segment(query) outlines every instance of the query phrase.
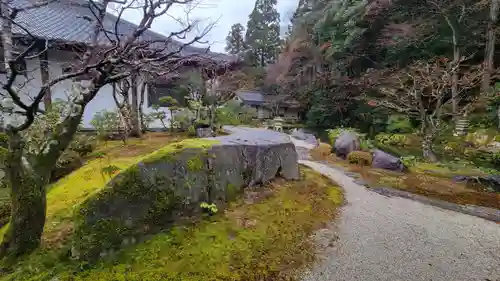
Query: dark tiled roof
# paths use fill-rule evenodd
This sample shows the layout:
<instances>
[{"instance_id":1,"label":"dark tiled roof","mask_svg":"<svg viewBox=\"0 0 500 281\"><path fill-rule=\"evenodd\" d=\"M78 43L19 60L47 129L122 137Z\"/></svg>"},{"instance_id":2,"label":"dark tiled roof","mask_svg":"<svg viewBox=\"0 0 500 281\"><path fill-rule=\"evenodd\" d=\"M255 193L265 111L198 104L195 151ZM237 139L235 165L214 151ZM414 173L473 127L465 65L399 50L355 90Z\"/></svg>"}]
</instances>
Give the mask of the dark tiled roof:
<instances>
[{"instance_id":1,"label":"dark tiled roof","mask_svg":"<svg viewBox=\"0 0 500 281\"><path fill-rule=\"evenodd\" d=\"M259 91L243 90L245 91L239 91L235 94L242 100L244 104L249 105L264 105L264 106L277 101L281 106L286 107L300 107L300 103L290 97L267 95Z\"/></svg>"},{"instance_id":2,"label":"dark tiled roof","mask_svg":"<svg viewBox=\"0 0 500 281\"><path fill-rule=\"evenodd\" d=\"M261 92L257 91L239 91L235 93L243 102L244 104L251 105L260 105L264 103L265 102L265 98L263 94Z\"/></svg>"},{"instance_id":3,"label":"dark tiled roof","mask_svg":"<svg viewBox=\"0 0 500 281\"><path fill-rule=\"evenodd\" d=\"M91 7L86 0L59 0L41 7L20 12L15 20L32 34L37 37L45 39L70 43L90 43L91 37L94 27L94 21L95 17ZM204 54L217 60L229 61L236 60L233 56L211 52L206 52L206 49L193 46L187 46L182 50L181 55ZM112 39L116 38L114 33L117 17L111 14L107 13L103 22L104 29L113 33L108 35ZM122 38L135 30L136 25L121 18L117 26ZM168 37L147 29L139 39L145 41L162 41ZM15 7L26 7L38 2L34 0L13 0L11 4ZM168 46L167 50L177 50L182 43L177 42L173 42ZM99 38L99 43L106 44L110 41L102 31ZM15 25L13 31L15 35L26 35L26 32Z\"/></svg>"}]
</instances>

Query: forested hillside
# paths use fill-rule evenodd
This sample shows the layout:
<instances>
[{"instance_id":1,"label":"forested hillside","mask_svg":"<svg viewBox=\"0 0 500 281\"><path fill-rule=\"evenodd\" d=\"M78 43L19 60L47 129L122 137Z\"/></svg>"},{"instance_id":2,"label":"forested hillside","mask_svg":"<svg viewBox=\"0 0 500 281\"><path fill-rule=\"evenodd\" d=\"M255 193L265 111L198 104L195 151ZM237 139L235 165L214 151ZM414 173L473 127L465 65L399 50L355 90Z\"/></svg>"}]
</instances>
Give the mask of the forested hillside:
<instances>
[{"instance_id":1,"label":"forested hillside","mask_svg":"<svg viewBox=\"0 0 500 281\"><path fill-rule=\"evenodd\" d=\"M309 126L323 128L354 127L373 136L378 132L385 131L389 118L406 119L429 146L443 130L453 131L459 119L470 121L470 127L494 128L498 126L500 113L497 109L500 102L495 86L498 76L499 47L496 39L499 4L497 0L474 1L468 0L300 0L286 37L282 39L279 48L275 48L276 38L271 30L276 16L259 12L264 4L273 6L273 1L257 1L255 10L250 16L245 38L243 26L234 27L228 38L228 50L243 57L254 67L265 67L266 81L260 87L272 94L291 95L300 101L307 110L305 123ZM262 33L255 36L256 21ZM280 54L274 59L276 50Z\"/></svg>"},{"instance_id":2,"label":"forested hillside","mask_svg":"<svg viewBox=\"0 0 500 281\"><path fill-rule=\"evenodd\" d=\"M382 121L377 118L386 115L385 109L406 114L422 122L429 118L443 118L483 112L493 102L489 97L496 80L495 51L496 20L498 13L498 3L486 1L450 0L391 1L327 0L301 0L294 16L292 27L279 60L269 74L272 82L278 85L281 92L291 92L310 108L307 121L312 125L330 127L360 123L372 126ZM423 109L419 105L419 101L423 101ZM422 116L422 110L429 114ZM367 119L365 112L371 113Z\"/></svg>"}]
</instances>

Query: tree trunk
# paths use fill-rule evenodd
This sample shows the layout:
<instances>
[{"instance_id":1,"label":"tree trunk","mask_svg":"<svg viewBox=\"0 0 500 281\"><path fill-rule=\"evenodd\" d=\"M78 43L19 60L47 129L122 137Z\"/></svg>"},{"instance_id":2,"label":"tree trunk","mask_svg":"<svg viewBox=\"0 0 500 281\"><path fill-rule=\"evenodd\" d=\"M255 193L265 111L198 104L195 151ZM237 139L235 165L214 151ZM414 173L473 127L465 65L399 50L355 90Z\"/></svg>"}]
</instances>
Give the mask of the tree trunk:
<instances>
[{"instance_id":1,"label":"tree trunk","mask_svg":"<svg viewBox=\"0 0 500 281\"><path fill-rule=\"evenodd\" d=\"M6 19L10 19L10 10L8 5L9 1L5 0L0 0L0 9L1 15L4 20L2 20L2 33L1 31L4 57L4 64L6 73L10 75L11 71L9 63L13 58L13 53L12 30L12 21Z\"/></svg>"},{"instance_id":2,"label":"tree trunk","mask_svg":"<svg viewBox=\"0 0 500 281\"><path fill-rule=\"evenodd\" d=\"M145 99L145 94L147 86L148 85L144 82L141 86L140 93L140 99L138 111L139 116L140 120L140 129L142 134L145 133L148 128L149 124L146 124L144 116L143 108Z\"/></svg>"},{"instance_id":3,"label":"tree trunk","mask_svg":"<svg viewBox=\"0 0 500 281\"><path fill-rule=\"evenodd\" d=\"M7 257L15 257L29 253L39 246L45 222L46 204L45 188L49 182L51 173L63 151L68 147L74 136L82 119L83 113L86 105L90 99L74 105L74 110L59 123L50 138L46 141L39 154L31 161L32 165L23 158L23 141L19 132L11 128L7 129L9 137L9 152L7 156L6 181L11 190L11 216L9 224L0 245L0 258ZM94 96L100 88L95 88L88 96Z\"/></svg>"},{"instance_id":4,"label":"tree trunk","mask_svg":"<svg viewBox=\"0 0 500 281\"><path fill-rule=\"evenodd\" d=\"M437 161L437 157L434 152L433 149L433 144L435 137L436 133L433 133L432 128L429 128L429 124L425 121L423 121L421 125L421 131L420 133L422 137L422 150L424 159L425 159L430 162L435 162Z\"/></svg>"},{"instance_id":5,"label":"tree trunk","mask_svg":"<svg viewBox=\"0 0 500 281\"><path fill-rule=\"evenodd\" d=\"M173 132L174 130L174 125L173 110L169 109L170 114L169 118L170 128L170 132Z\"/></svg>"},{"instance_id":6,"label":"tree trunk","mask_svg":"<svg viewBox=\"0 0 500 281\"><path fill-rule=\"evenodd\" d=\"M433 135L429 134L427 135L425 135L422 142L422 147L423 155L424 159L425 159L430 162L435 162L437 161L437 157L434 152L433 149L433 142L434 138Z\"/></svg>"},{"instance_id":7,"label":"tree trunk","mask_svg":"<svg viewBox=\"0 0 500 281\"><path fill-rule=\"evenodd\" d=\"M48 183L51 171L42 165L37 165L42 169L36 169L36 167L28 167L27 164L23 164L23 143L19 133L8 130L9 138L9 152L7 157L6 174L7 183L11 191L11 217L0 247L0 256L5 257L14 258L33 251L39 246L45 222L46 203L45 190L45 185Z\"/></svg>"},{"instance_id":8,"label":"tree trunk","mask_svg":"<svg viewBox=\"0 0 500 281\"><path fill-rule=\"evenodd\" d=\"M113 86L113 90L112 95L114 100L117 107L120 120L122 127L120 130L120 135L125 144L129 135L131 135L132 126L131 107L129 101L129 97L130 83L126 80L124 80L122 86L118 91L114 82ZM118 92L124 101L120 102L117 96Z\"/></svg>"},{"instance_id":9,"label":"tree trunk","mask_svg":"<svg viewBox=\"0 0 500 281\"><path fill-rule=\"evenodd\" d=\"M209 124L210 128L215 128L215 116L214 107L213 105L209 105L208 107L209 119Z\"/></svg>"},{"instance_id":10,"label":"tree trunk","mask_svg":"<svg viewBox=\"0 0 500 281\"><path fill-rule=\"evenodd\" d=\"M498 122L497 127L500 131L500 106L498 106L497 109L497 116L498 120L497 120Z\"/></svg>"},{"instance_id":11,"label":"tree trunk","mask_svg":"<svg viewBox=\"0 0 500 281\"><path fill-rule=\"evenodd\" d=\"M39 58L40 66L40 70L41 80L42 84L46 84L48 83L50 78L49 73L48 57L47 50L44 51L44 47L43 45L39 47L39 49L40 53L38 57ZM43 97L44 107L45 110L49 110L51 109L52 101L51 91L49 87L45 92Z\"/></svg>"},{"instance_id":12,"label":"tree trunk","mask_svg":"<svg viewBox=\"0 0 500 281\"><path fill-rule=\"evenodd\" d=\"M130 131L130 135L133 137L140 137L142 133L141 132L141 126L139 118L138 109L138 82L137 84L138 77L135 73L131 78L131 96L130 117L130 124L131 126Z\"/></svg>"},{"instance_id":13,"label":"tree trunk","mask_svg":"<svg viewBox=\"0 0 500 281\"><path fill-rule=\"evenodd\" d=\"M485 70L482 79L481 91L484 93L488 92L491 82L491 74L493 70L494 66L494 57L496 37L496 23L500 6L500 0L491 0L489 19L488 23L487 32L487 41L485 54L484 61Z\"/></svg>"}]
</instances>

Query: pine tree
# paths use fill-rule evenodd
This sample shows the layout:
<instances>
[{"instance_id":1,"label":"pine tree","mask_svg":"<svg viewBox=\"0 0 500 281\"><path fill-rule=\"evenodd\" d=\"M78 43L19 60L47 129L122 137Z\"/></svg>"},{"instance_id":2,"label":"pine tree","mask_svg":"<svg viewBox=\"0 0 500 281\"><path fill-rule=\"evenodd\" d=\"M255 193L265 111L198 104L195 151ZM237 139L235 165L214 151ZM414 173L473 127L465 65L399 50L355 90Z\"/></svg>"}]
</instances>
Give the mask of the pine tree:
<instances>
[{"instance_id":1,"label":"pine tree","mask_svg":"<svg viewBox=\"0 0 500 281\"><path fill-rule=\"evenodd\" d=\"M280 16L275 7L277 3L277 0L256 0L255 6L249 17L245 39L247 44L251 50L254 65L263 66L276 61L280 44Z\"/></svg>"},{"instance_id":2,"label":"pine tree","mask_svg":"<svg viewBox=\"0 0 500 281\"><path fill-rule=\"evenodd\" d=\"M225 50L229 53L235 55L242 55L246 48L245 45L243 31L244 33L244 27L239 23L237 23L232 25L231 29L227 37L226 38L226 46Z\"/></svg>"}]
</instances>

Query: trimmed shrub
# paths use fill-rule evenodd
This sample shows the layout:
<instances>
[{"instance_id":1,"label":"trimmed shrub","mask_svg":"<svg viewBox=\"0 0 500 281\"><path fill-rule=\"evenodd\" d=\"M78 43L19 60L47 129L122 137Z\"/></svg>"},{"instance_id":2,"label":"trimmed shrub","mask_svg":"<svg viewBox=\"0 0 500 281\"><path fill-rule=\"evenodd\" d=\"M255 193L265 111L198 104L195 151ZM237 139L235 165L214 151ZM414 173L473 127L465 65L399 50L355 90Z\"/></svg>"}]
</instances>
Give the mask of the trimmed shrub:
<instances>
[{"instance_id":1,"label":"trimmed shrub","mask_svg":"<svg viewBox=\"0 0 500 281\"><path fill-rule=\"evenodd\" d=\"M371 166L373 158L371 154L372 153L361 151L352 151L347 155L347 159L350 164L355 164L365 166Z\"/></svg>"},{"instance_id":2,"label":"trimmed shrub","mask_svg":"<svg viewBox=\"0 0 500 281\"><path fill-rule=\"evenodd\" d=\"M402 134L390 134L383 133L376 135L375 138L376 141L385 145L404 146L408 144L409 140L409 139L406 135Z\"/></svg>"}]
</instances>

